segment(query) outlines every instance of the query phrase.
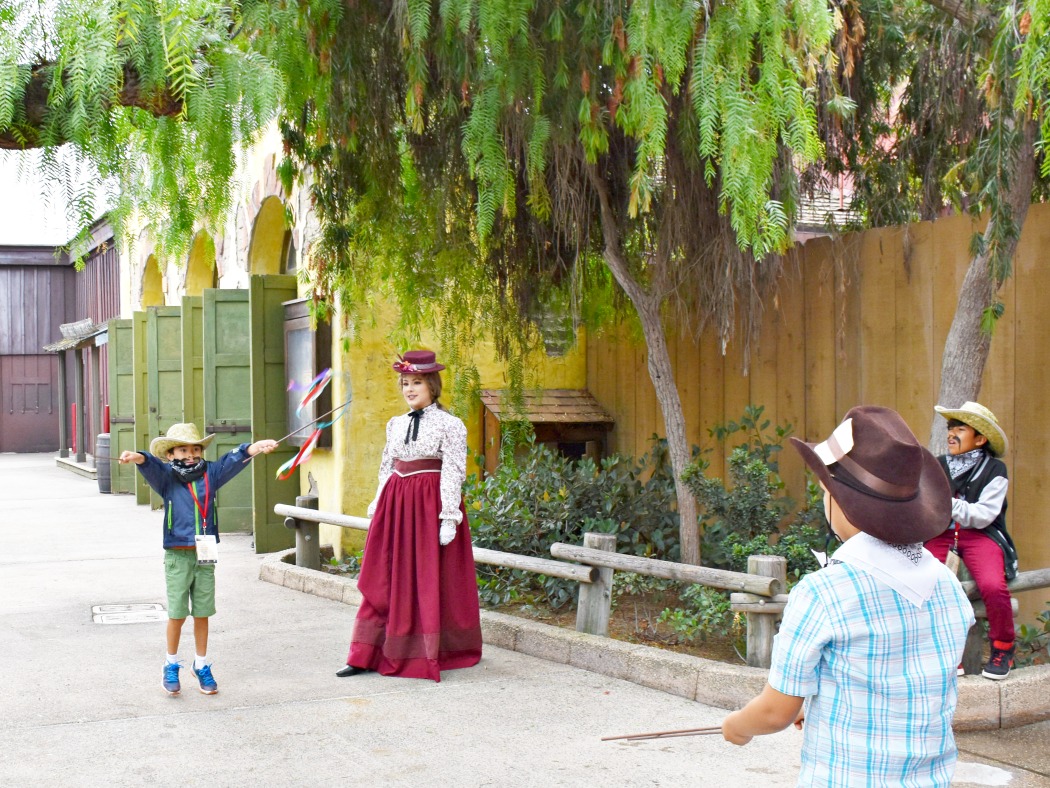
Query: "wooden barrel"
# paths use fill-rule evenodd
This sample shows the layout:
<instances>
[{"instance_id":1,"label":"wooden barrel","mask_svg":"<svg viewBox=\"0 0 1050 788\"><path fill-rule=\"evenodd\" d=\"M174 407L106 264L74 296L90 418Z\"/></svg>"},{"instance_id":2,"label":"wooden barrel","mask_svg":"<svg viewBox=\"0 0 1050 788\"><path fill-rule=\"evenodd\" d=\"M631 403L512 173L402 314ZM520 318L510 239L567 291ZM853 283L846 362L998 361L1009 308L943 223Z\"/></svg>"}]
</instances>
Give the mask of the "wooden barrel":
<instances>
[{"instance_id":1,"label":"wooden barrel","mask_svg":"<svg viewBox=\"0 0 1050 788\"><path fill-rule=\"evenodd\" d=\"M95 456L96 476L100 493L111 494L111 477L112 463L110 457L110 433L99 433L96 440Z\"/></svg>"}]
</instances>

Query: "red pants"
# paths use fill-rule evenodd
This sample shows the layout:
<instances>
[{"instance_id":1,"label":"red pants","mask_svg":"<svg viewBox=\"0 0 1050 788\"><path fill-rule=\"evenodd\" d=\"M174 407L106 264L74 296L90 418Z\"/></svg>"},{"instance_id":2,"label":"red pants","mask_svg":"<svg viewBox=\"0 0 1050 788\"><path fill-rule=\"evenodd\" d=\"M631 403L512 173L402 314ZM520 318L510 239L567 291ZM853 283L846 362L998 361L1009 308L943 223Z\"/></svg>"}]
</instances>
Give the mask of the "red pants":
<instances>
[{"instance_id":1,"label":"red pants","mask_svg":"<svg viewBox=\"0 0 1050 788\"><path fill-rule=\"evenodd\" d=\"M974 580L986 607L990 640L1013 644L1015 636L1011 599L1004 575L1004 559L1000 547L979 529L960 529L958 552ZM950 528L924 545L939 560L944 562L949 549L955 541L954 529Z\"/></svg>"}]
</instances>

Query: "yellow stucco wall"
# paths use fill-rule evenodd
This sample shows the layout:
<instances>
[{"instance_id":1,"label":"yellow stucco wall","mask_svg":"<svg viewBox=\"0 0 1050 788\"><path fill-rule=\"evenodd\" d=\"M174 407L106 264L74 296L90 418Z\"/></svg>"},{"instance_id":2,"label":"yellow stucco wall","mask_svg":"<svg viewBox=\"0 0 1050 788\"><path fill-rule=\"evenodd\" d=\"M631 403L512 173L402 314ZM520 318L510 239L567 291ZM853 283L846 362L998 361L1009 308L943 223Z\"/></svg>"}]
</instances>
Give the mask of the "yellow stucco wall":
<instances>
[{"instance_id":1,"label":"yellow stucco wall","mask_svg":"<svg viewBox=\"0 0 1050 788\"><path fill-rule=\"evenodd\" d=\"M201 296L204 289L217 287L215 244L210 235L204 231L200 231L195 237L191 245L186 267L184 291L186 296Z\"/></svg>"},{"instance_id":2,"label":"yellow stucco wall","mask_svg":"<svg viewBox=\"0 0 1050 788\"><path fill-rule=\"evenodd\" d=\"M380 306L374 327L362 329L360 336L345 352L339 336L333 337L333 405L345 401L348 394L348 384L352 384L353 400L347 415L333 426L333 446L331 450L317 450L305 467L319 483L319 509L364 517L376 492L378 471L385 439L385 425L390 418L405 411L391 364L400 348L395 348L387 338L396 318L390 306ZM528 361L532 370L528 384L550 388L586 388L586 340L581 331L576 347L563 357L551 358L540 352ZM505 388L509 382L506 368L490 346L482 345L473 359L478 368L483 388ZM321 526L321 544L332 544L338 555L360 548L364 540L363 532L333 527ZM477 471L472 455L480 450L480 401L463 417L468 431L468 474ZM456 370L450 368L442 373L445 392L451 391ZM441 345L428 336L419 347L435 350L441 360ZM304 472L302 482L304 491L308 482Z\"/></svg>"}]
</instances>

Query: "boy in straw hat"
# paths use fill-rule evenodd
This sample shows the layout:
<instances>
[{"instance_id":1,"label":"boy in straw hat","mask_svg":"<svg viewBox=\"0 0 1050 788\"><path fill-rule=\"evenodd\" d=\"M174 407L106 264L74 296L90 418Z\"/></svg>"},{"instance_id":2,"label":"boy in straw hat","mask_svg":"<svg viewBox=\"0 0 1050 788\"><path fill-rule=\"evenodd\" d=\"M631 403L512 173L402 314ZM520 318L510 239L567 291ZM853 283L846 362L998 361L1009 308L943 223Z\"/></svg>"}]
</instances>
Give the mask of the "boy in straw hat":
<instances>
[{"instance_id":1,"label":"boy in straw hat","mask_svg":"<svg viewBox=\"0 0 1050 788\"><path fill-rule=\"evenodd\" d=\"M804 730L799 785L949 785L957 756L951 726L957 699L957 669L969 627L974 623L972 608L952 574L923 547L923 542L941 531L951 509L948 485L935 457L920 445L899 414L885 407L854 407L828 439L818 445L791 440L824 489L824 510L832 530L843 543L824 569L804 576L791 592L774 645L768 683L761 694L725 719L721 728L727 741L743 746L756 735L781 731L793 722Z\"/></svg>"},{"instance_id":2,"label":"boy in straw hat","mask_svg":"<svg viewBox=\"0 0 1050 788\"><path fill-rule=\"evenodd\" d=\"M991 645L990 659L981 672L984 677L995 680L1006 678L1011 670L1015 651L1013 615L1007 581L1015 576L1017 571L1016 551L1005 524L1008 482L1006 466L1001 460L1008 448L1007 438L991 410L976 402L966 402L959 408L934 407L948 422L948 454L938 458L949 481L953 497L951 517L947 528L925 545L941 561L962 559L973 578L986 607Z\"/></svg>"},{"instance_id":3,"label":"boy in straw hat","mask_svg":"<svg viewBox=\"0 0 1050 788\"><path fill-rule=\"evenodd\" d=\"M201 436L193 423L176 423L164 435L152 440L149 452L123 451L118 459L121 464L135 463L149 485L163 500L164 522L163 539L169 620L166 633L167 655L163 676L163 687L172 696L180 693L178 650L182 626L187 616L193 614L196 652L193 670L203 694L215 694L219 689L206 659L210 616L215 613L215 591L214 570L218 532L215 508L215 492L245 468L248 459L260 453L271 453L277 445L277 441L266 439L250 444L244 443L211 464L202 457L215 435Z\"/></svg>"}]
</instances>

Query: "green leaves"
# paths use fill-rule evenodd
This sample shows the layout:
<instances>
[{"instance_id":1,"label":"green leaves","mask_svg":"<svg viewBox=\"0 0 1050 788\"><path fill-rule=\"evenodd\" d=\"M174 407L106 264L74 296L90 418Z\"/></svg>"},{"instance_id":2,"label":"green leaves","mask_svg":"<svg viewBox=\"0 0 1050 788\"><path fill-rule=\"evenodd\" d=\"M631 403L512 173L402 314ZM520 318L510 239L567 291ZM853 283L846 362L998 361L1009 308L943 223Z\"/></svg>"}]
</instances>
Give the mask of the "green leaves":
<instances>
[{"instance_id":1,"label":"green leaves","mask_svg":"<svg viewBox=\"0 0 1050 788\"><path fill-rule=\"evenodd\" d=\"M90 191L109 178L122 190L109 216L119 231L134 208L156 242L156 255L180 259L197 227L226 221L237 149L247 147L282 108L298 112L323 81L316 52L311 51L301 18L313 19L310 36L321 41L327 27L320 17L338 18L342 8L338 0L314 0L298 4L247 1L233 4L211 0L61 0L53 4L21 3L17 16L25 27L0 27L0 133L51 151L68 144L73 162L91 162L99 177L91 179ZM37 75L47 80L46 107L33 107L40 117L30 126L25 117L31 63L44 62ZM83 194L76 200L82 206L94 203L93 194ZM62 177L53 167L45 170L59 178L46 188L58 188Z\"/></svg>"},{"instance_id":2,"label":"green leaves","mask_svg":"<svg viewBox=\"0 0 1050 788\"><path fill-rule=\"evenodd\" d=\"M674 492L663 446L658 443L651 454L638 461L620 456L607 457L599 465L587 458L574 462L531 440L507 453L494 473L481 480L476 477L469 478L464 492L475 545L526 555L549 557L550 545L558 541L581 545L585 531L617 534L617 552L677 560L677 516L672 507ZM572 600L576 585L568 581L482 566L478 566L482 598L489 604L500 604L515 599L547 602L555 609Z\"/></svg>"}]
</instances>

